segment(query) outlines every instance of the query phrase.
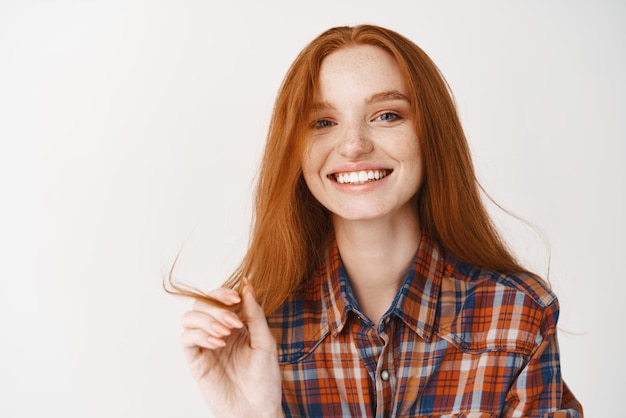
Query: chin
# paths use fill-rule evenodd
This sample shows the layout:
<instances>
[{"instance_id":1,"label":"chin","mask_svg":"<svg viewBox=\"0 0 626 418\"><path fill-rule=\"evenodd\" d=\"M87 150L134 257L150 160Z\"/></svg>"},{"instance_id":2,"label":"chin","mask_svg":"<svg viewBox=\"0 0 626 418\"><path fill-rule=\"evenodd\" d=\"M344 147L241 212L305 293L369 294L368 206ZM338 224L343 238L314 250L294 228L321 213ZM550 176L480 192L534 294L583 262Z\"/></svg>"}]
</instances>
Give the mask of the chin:
<instances>
[{"instance_id":1,"label":"chin","mask_svg":"<svg viewBox=\"0 0 626 418\"><path fill-rule=\"evenodd\" d=\"M387 213L384 211L376 210L368 211L361 207L356 210L351 210L333 211L334 217L340 220L351 221L368 221L377 219L385 217Z\"/></svg>"}]
</instances>

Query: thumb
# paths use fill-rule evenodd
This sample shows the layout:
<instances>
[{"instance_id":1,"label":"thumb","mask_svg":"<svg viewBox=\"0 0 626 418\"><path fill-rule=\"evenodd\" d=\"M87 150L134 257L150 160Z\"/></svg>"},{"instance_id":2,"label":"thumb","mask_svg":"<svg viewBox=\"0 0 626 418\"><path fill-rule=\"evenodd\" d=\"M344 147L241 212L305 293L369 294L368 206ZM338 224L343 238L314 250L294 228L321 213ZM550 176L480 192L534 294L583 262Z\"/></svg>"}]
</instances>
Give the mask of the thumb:
<instances>
[{"instance_id":1,"label":"thumb","mask_svg":"<svg viewBox=\"0 0 626 418\"><path fill-rule=\"evenodd\" d=\"M254 289L251 283L246 279L244 279L244 288L242 294L242 313L250 334L250 343L253 348L275 349L276 342L270 332L264 312L261 306L257 303Z\"/></svg>"}]
</instances>

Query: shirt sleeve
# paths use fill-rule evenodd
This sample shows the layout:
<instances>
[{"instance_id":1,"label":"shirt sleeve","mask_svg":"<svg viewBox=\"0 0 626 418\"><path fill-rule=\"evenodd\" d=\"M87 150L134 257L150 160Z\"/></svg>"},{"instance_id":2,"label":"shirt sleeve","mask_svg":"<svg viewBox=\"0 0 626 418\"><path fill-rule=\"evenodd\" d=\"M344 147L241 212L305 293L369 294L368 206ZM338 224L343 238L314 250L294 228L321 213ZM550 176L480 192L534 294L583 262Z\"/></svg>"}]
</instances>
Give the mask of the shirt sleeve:
<instances>
[{"instance_id":1,"label":"shirt sleeve","mask_svg":"<svg viewBox=\"0 0 626 418\"><path fill-rule=\"evenodd\" d=\"M502 417L532 417L555 418L583 418L583 410L581 405L562 379L560 367L559 350L556 328L559 309L557 299L552 304L547 307L545 313L541 329L541 335L537 338L540 342L528 361L517 377L506 396L505 403L502 413Z\"/></svg>"}]
</instances>

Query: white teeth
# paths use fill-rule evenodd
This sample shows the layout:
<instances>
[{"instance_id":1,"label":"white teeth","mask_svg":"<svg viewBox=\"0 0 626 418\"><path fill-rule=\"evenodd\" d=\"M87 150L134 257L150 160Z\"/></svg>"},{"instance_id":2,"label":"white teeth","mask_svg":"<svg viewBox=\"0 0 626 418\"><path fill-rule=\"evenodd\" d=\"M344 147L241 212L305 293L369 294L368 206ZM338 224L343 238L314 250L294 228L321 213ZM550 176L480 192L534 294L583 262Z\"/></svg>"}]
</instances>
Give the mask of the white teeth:
<instances>
[{"instance_id":1,"label":"white teeth","mask_svg":"<svg viewBox=\"0 0 626 418\"><path fill-rule=\"evenodd\" d=\"M371 170L367 171L360 171L356 172L342 173L335 175L335 179L336 179L338 183L343 184L347 183L354 184L362 184L368 181L373 181L378 180L384 178L388 174L386 170Z\"/></svg>"}]
</instances>

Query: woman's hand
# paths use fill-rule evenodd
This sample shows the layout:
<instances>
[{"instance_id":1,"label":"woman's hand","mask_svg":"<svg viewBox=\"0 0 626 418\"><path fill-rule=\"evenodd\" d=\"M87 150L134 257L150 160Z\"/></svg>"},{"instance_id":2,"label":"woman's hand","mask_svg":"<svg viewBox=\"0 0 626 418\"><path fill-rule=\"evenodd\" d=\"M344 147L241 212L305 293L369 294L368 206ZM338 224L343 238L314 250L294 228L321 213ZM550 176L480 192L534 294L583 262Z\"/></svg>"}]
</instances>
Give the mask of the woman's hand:
<instances>
[{"instance_id":1,"label":"woman's hand","mask_svg":"<svg viewBox=\"0 0 626 418\"><path fill-rule=\"evenodd\" d=\"M199 301L194 302L193 310L186 313L183 317L182 322L184 329L181 339L184 352L191 373L197 382L207 404L216 417L283 417L281 406L281 378L278 365L276 343L269 330L262 308L257 304L252 286L247 281L243 289L241 299L235 290L220 288L213 291L208 295L227 306L233 306L240 302L243 316L247 326L230 310Z\"/></svg>"}]
</instances>

